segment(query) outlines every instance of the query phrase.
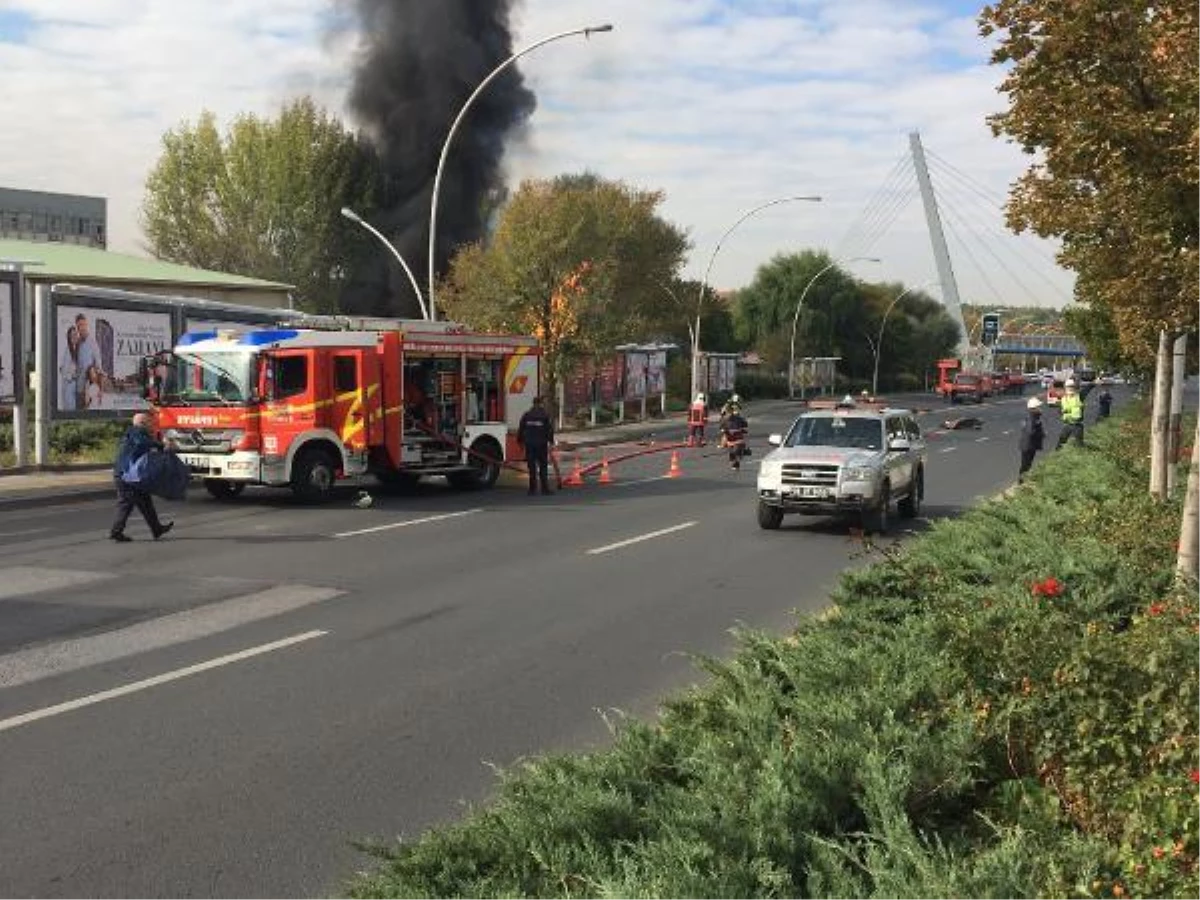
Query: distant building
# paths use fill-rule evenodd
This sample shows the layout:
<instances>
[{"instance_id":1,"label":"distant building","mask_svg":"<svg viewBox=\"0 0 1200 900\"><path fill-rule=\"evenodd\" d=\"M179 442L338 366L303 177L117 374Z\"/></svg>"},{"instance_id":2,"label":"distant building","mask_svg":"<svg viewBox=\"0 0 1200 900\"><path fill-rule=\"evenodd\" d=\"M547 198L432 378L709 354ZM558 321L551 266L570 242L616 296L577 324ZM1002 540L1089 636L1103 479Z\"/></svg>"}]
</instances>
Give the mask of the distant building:
<instances>
[{"instance_id":1,"label":"distant building","mask_svg":"<svg viewBox=\"0 0 1200 900\"><path fill-rule=\"evenodd\" d=\"M0 188L0 238L43 243L56 243L80 245L104 249L107 245L107 202L106 198L6 188Z\"/></svg>"}]
</instances>

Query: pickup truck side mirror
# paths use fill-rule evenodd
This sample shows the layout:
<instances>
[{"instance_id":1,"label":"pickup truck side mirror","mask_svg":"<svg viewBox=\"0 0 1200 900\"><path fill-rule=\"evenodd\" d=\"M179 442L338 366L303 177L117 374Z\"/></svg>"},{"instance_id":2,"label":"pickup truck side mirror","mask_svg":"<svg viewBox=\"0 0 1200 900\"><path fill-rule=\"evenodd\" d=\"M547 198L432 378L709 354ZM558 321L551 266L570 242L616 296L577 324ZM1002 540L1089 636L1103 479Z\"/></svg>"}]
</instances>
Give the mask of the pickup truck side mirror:
<instances>
[{"instance_id":1,"label":"pickup truck side mirror","mask_svg":"<svg viewBox=\"0 0 1200 900\"><path fill-rule=\"evenodd\" d=\"M897 437L890 440L888 446L888 450L892 452L899 452L911 450L911 444L909 439L905 437Z\"/></svg>"},{"instance_id":2,"label":"pickup truck side mirror","mask_svg":"<svg viewBox=\"0 0 1200 900\"><path fill-rule=\"evenodd\" d=\"M768 438L768 443L773 446L778 446L782 445L783 440L783 436L778 433L770 434Z\"/></svg>"}]
</instances>

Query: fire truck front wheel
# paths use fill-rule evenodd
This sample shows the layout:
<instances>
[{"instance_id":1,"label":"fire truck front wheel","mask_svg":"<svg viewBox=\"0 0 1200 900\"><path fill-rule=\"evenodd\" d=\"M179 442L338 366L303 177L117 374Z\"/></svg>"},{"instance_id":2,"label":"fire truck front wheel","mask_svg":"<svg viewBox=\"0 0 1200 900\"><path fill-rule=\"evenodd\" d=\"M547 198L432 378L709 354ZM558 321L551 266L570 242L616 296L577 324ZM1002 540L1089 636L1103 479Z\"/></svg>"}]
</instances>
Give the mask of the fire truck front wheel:
<instances>
[{"instance_id":1,"label":"fire truck front wheel","mask_svg":"<svg viewBox=\"0 0 1200 900\"><path fill-rule=\"evenodd\" d=\"M293 493L298 499L308 502L315 502L327 500L331 497L336 480L336 464L332 455L327 451L317 448L312 448L301 452L293 464L291 487Z\"/></svg>"},{"instance_id":2,"label":"fire truck front wheel","mask_svg":"<svg viewBox=\"0 0 1200 900\"><path fill-rule=\"evenodd\" d=\"M211 497L218 500L231 500L240 495L245 489L245 483L215 478L206 478L204 482L204 487Z\"/></svg>"}]
</instances>

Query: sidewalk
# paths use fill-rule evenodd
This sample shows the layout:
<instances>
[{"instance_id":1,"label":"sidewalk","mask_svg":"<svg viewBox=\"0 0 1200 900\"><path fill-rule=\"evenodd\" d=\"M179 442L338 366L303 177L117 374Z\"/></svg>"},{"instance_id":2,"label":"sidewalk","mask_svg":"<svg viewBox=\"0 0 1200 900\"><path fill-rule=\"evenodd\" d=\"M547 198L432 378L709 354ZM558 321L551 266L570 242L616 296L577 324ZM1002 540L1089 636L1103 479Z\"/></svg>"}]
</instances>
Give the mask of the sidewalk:
<instances>
[{"instance_id":1,"label":"sidewalk","mask_svg":"<svg viewBox=\"0 0 1200 900\"><path fill-rule=\"evenodd\" d=\"M66 503L114 496L111 465L90 465L86 467L69 468L52 471L27 472L0 475L0 515L15 510L45 505L60 505Z\"/></svg>"}]
</instances>

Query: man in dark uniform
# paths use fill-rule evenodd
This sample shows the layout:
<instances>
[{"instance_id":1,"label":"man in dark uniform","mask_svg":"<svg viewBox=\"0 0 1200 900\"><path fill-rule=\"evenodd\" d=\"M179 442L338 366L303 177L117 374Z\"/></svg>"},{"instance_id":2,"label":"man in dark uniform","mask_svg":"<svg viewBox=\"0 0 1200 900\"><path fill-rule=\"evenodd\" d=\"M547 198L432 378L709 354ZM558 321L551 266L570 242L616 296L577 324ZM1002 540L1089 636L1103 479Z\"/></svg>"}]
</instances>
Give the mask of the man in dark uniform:
<instances>
[{"instance_id":1,"label":"man in dark uniform","mask_svg":"<svg viewBox=\"0 0 1200 900\"><path fill-rule=\"evenodd\" d=\"M1021 430L1019 439L1020 465L1018 476L1018 483L1023 482L1025 474L1031 467L1037 452L1043 449L1045 437L1044 425L1042 421L1041 400L1036 396L1027 400L1027 414Z\"/></svg>"},{"instance_id":2,"label":"man in dark uniform","mask_svg":"<svg viewBox=\"0 0 1200 900\"><path fill-rule=\"evenodd\" d=\"M127 542L132 539L124 533L127 521L133 509L137 508L144 518L156 541L173 528L173 521L165 524L160 522L151 494L140 485L127 483L122 480L123 473L138 460L152 450L162 450L164 445L150 434L150 417L145 413L137 413L122 440L113 468L114 481L118 497L117 510L109 535L112 540L118 542Z\"/></svg>"},{"instance_id":3,"label":"man in dark uniform","mask_svg":"<svg viewBox=\"0 0 1200 900\"><path fill-rule=\"evenodd\" d=\"M533 399L533 407L522 416L517 431L517 440L524 449L527 460L529 479L529 495L536 495L539 482L542 494L547 495L553 493L548 484L548 456L549 448L554 442L554 432L553 423L543 404L543 399L539 396Z\"/></svg>"}]
</instances>

